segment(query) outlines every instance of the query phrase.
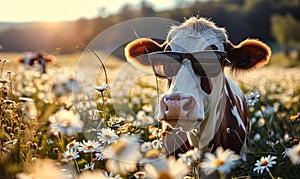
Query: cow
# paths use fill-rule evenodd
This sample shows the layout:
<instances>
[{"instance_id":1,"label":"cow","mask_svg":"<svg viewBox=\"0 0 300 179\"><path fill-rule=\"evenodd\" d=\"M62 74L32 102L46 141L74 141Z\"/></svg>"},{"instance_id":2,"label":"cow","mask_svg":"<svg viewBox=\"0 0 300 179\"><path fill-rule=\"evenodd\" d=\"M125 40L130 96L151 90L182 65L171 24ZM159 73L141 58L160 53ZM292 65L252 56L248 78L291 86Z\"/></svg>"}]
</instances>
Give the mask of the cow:
<instances>
[{"instance_id":1,"label":"cow","mask_svg":"<svg viewBox=\"0 0 300 179\"><path fill-rule=\"evenodd\" d=\"M15 60L18 61L16 62L23 64L23 65L25 69L29 69L33 67L37 67L40 69L41 73L46 73L46 63L53 63L56 61L56 57L52 55L47 55L43 52L34 52L36 53L30 52L25 52Z\"/></svg>"},{"instance_id":2,"label":"cow","mask_svg":"<svg viewBox=\"0 0 300 179\"><path fill-rule=\"evenodd\" d=\"M165 145L168 151L175 152L182 152L192 147L197 147L203 151L214 152L217 147L221 146L225 149L230 149L239 154L245 153L246 137L250 129L249 120L249 111L247 107L245 97L242 91L228 76L223 73L225 67L229 67L233 72L242 72L260 67L268 63L271 53L269 46L257 39L246 39L236 46L229 41L225 28L217 27L214 22L202 17L191 17L180 25L176 26L172 26L164 43L160 44L152 39L146 38L140 38L128 43L125 49L125 55L128 61L136 66L142 66L152 68L155 75L158 78L167 79L169 86L168 91L160 97L158 107L157 118L167 124L169 128L174 129L171 134L166 136Z\"/></svg>"}]
</instances>

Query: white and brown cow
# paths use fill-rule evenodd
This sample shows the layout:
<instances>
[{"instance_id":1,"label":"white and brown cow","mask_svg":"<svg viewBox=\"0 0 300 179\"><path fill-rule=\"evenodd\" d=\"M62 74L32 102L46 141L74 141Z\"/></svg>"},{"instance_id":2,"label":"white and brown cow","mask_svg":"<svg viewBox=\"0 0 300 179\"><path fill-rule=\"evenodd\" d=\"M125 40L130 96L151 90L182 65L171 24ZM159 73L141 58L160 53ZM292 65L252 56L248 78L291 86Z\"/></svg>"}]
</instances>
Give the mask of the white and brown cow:
<instances>
[{"instance_id":1,"label":"white and brown cow","mask_svg":"<svg viewBox=\"0 0 300 179\"><path fill-rule=\"evenodd\" d=\"M126 58L129 62L152 67L154 72L157 77L164 78L169 81L169 91L160 98L159 109L157 116L159 120L166 122L172 128L177 129L167 139L165 144L169 151L175 151L184 145L185 150L191 145L207 151L213 151L219 146L233 150L237 153L242 152L245 145L246 137L249 127L249 112L246 104L244 95L237 85L224 74L223 71L225 66L231 67L233 71L242 71L260 67L268 63L271 53L270 47L258 40L248 39L235 46L228 39L225 29L217 27L213 22L203 18L192 17L179 26L173 26L169 32L165 43L159 44L151 39L141 38L131 42L126 46L125 51ZM189 140L189 144L184 141Z\"/></svg>"},{"instance_id":2,"label":"white and brown cow","mask_svg":"<svg viewBox=\"0 0 300 179\"><path fill-rule=\"evenodd\" d=\"M52 55L47 55L43 52L25 52L15 60L18 61L16 62L23 64L24 68L26 69L30 69L36 67L38 68L41 73L46 73L46 64L49 63L53 63L56 61L56 57Z\"/></svg>"}]
</instances>

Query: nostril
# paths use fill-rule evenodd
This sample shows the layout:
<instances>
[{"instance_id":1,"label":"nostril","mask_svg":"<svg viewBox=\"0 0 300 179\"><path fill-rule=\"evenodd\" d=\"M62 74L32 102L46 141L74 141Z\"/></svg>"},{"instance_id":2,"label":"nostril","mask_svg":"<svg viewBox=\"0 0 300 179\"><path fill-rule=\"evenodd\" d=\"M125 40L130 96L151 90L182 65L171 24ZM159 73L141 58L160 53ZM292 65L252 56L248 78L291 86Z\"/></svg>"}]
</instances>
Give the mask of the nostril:
<instances>
[{"instance_id":1,"label":"nostril","mask_svg":"<svg viewBox=\"0 0 300 179\"><path fill-rule=\"evenodd\" d=\"M165 111L169 111L169 108L167 104L166 107Z\"/></svg>"},{"instance_id":2,"label":"nostril","mask_svg":"<svg viewBox=\"0 0 300 179\"><path fill-rule=\"evenodd\" d=\"M184 104L182 108L184 112L185 111L189 111L194 102L192 102L194 101L190 98L186 100L189 100Z\"/></svg>"},{"instance_id":3,"label":"nostril","mask_svg":"<svg viewBox=\"0 0 300 179\"><path fill-rule=\"evenodd\" d=\"M191 108L194 104L195 103L192 97L186 97L182 96L179 94L169 94L171 95L166 95L164 98L163 103L165 106L165 111L167 111L167 113L170 109L173 110L178 110L187 111L191 110Z\"/></svg>"}]
</instances>

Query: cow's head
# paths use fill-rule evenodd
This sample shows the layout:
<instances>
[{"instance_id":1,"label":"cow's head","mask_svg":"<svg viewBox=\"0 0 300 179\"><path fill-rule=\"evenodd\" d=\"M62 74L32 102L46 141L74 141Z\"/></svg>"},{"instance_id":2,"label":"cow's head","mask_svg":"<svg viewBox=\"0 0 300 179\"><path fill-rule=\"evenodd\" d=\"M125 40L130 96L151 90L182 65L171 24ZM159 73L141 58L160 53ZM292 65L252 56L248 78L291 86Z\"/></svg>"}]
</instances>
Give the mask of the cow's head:
<instances>
[{"instance_id":1,"label":"cow's head","mask_svg":"<svg viewBox=\"0 0 300 179\"><path fill-rule=\"evenodd\" d=\"M173 128L180 128L184 131L189 131L199 126L205 119L215 120L216 124L221 117L224 104L224 87L225 77L223 70L225 66L229 66L234 70L247 70L261 66L267 63L271 54L270 48L266 45L258 40L248 39L236 46L230 43L224 29L218 27L213 23L203 18L198 18L192 17L179 26L172 27L164 44L160 44L150 39L141 38L131 42L125 47L125 53L127 60L136 66L140 66L153 68L154 73L158 77L163 78L169 81L169 91L161 97L157 117L166 122Z\"/></svg>"}]
</instances>

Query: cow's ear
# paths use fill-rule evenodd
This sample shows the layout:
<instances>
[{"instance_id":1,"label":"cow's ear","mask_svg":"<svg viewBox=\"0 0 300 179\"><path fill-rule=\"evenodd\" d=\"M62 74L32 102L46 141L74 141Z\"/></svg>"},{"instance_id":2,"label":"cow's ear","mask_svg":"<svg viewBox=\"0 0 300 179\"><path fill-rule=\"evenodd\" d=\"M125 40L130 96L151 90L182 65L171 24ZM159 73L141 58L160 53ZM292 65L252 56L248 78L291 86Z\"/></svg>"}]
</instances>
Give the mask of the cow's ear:
<instances>
[{"instance_id":1,"label":"cow's ear","mask_svg":"<svg viewBox=\"0 0 300 179\"><path fill-rule=\"evenodd\" d=\"M260 67L268 63L269 60L271 55L271 50L269 46L262 42L258 40L254 39L247 39L239 44L239 45L235 46L230 43L231 42L227 43L227 51L228 55L227 57L231 64L229 64L232 68L236 70L251 69Z\"/></svg>"},{"instance_id":2,"label":"cow's ear","mask_svg":"<svg viewBox=\"0 0 300 179\"><path fill-rule=\"evenodd\" d=\"M56 57L53 55L47 55L43 57L45 58L47 63L55 63L56 61Z\"/></svg>"},{"instance_id":3,"label":"cow's ear","mask_svg":"<svg viewBox=\"0 0 300 179\"><path fill-rule=\"evenodd\" d=\"M16 62L19 63L23 63L24 62L24 58L21 56L20 56L16 58Z\"/></svg>"},{"instance_id":4,"label":"cow's ear","mask_svg":"<svg viewBox=\"0 0 300 179\"><path fill-rule=\"evenodd\" d=\"M140 68L146 68L151 66L146 54L149 53L157 51L163 51L164 49L165 44L163 44L161 45L154 41L154 40L146 38L139 38L129 43L125 48L125 54L127 61L134 65L135 67Z\"/></svg>"}]
</instances>

